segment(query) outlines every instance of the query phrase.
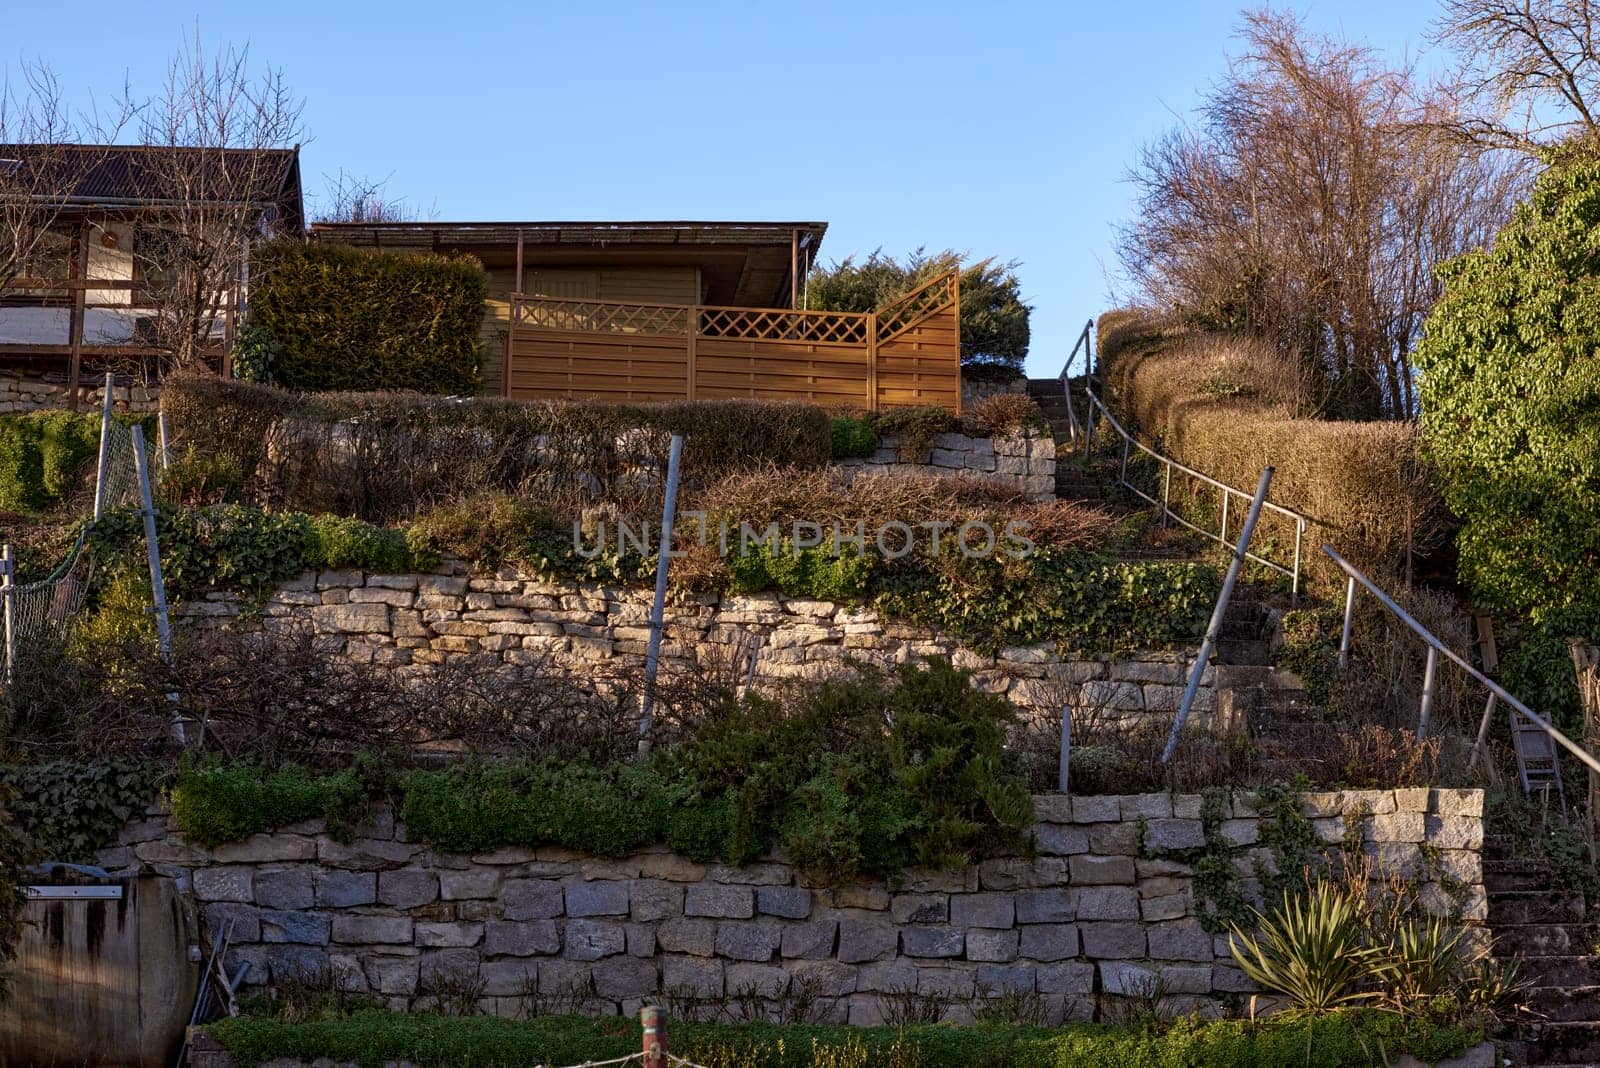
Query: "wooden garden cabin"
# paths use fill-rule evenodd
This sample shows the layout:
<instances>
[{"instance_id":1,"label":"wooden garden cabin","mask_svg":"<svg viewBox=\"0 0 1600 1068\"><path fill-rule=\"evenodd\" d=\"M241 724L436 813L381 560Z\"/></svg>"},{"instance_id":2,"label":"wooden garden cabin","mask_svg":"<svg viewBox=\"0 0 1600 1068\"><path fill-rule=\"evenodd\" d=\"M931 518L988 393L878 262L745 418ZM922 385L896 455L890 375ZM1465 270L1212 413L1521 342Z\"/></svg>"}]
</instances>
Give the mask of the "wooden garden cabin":
<instances>
[{"instance_id":1,"label":"wooden garden cabin","mask_svg":"<svg viewBox=\"0 0 1600 1068\"><path fill-rule=\"evenodd\" d=\"M382 250L473 255L488 271L490 294L484 323L486 391L520 399L578 397L629 402L743 397L805 400L837 408L869 409L908 404L937 404L960 409L958 296L956 275L947 275L872 313L806 311L804 281L816 259L827 224L814 222L313 223L311 238Z\"/></svg>"}]
</instances>

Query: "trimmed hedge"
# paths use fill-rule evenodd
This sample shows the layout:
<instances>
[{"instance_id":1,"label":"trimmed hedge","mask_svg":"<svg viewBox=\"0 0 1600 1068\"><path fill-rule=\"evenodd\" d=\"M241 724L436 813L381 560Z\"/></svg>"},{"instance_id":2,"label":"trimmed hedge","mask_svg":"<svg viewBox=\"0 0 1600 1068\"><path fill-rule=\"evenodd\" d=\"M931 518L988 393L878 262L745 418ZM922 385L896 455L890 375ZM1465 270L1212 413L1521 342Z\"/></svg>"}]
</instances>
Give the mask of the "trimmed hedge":
<instances>
[{"instance_id":1,"label":"trimmed hedge","mask_svg":"<svg viewBox=\"0 0 1600 1068\"><path fill-rule=\"evenodd\" d=\"M1098 326L1100 369L1111 406L1123 424L1169 456L1227 484L1246 491L1255 486L1265 463L1276 467L1269 499L1304 514L1309 521L1302 548L1302 563L1310 580L1327 591L1341 588L1344 575L1317 548L1326 541L1370 575L1395 575L1404 569L1409 551L1421 556L1437 545L1448 521L1420 454L1417 425L1402 421L1336 421L1300 411L1299 385L1291 366L1267 344L1236 336L1172 334L1130 312L1103 315ZM1258 545L1278 544L1272 558L1287 561L1294 537L1292 521L1264 511L1255 538ZM1218 495L1208 488L1191 494L1181 474L1171 484L1176 504L1211 512ZM1148 488L1160 493L1159 474L1153 473ZM1215 527L1215 515L1197 519Z\"/></svg>"},{"instance_id":2,"label":"trimmed hedge","mask_svg":"<svg viewBox=\"0 0 1600 1068\"><path fill-rule=\"evenodd\" d=\"M41 511L60 504L75 489L80 470L97 452L99 437L99 416L64 412L37 412L0 417L0 511Z\"/></svg>"},{"instance_id":3,"label":"trimmed hedge","mask_svg":"<svg viewBox=\"0 0 1600 1068\"><path fill-rule=\"evenodd\" d=\"M1204 1065L1231 1068L1378 1068L1407 1053L1428 1064L1456 1056L1483 1040L1483 1028L1473 1025L1441 1025L1379 1012L1353 1010L1318 1019L1284 1014L1253 1021L1184 1019L1166 1028L1077 1024L1055 1029L994 1024L963 1027L944 1025L862 1028L805 1025L670 1023L671 1051L694 1062L748 1068L813 1068L818 1065L916 1064L926 1068L1170 1068ZM488 1068L543 1064L572 1064L638 1053L640 1030L635 1020L548 1016L520 1022L499 1018L395 1014L367 1008L342 1017L293 1024L244 1016L209 1025L208 1032L247 1068L278 1058L354 1062L365 1068L407 1059L425 1068Z\"/></svg>"},{"instance_id":4,"label":"trimmed hedge","mask_svg":"<svg viewBox=\"0 0 1600 1068\"><path fill-rule=\"evenodd\" d=\"M254 252L249 330L250 352L271 352L269 374L279 385L302 390L390 389L459 394L477 392L480 333L488 278L476 259L423 254L374 252L336 244L311 244L285 239L264 244Z\"/></svg>"},{"instance_id":5,"label":"trimmed hedge","mask_svg":"<svg viewBox=\"0 0 1600 1068\"><path fill-rule=\"evenodd\" d=\"M497 492L536 497L552 507L602 499L618 502L649 495L655 502L644 514L659 514L660 480L641 485L640 472L664 473L672 432L684 434L683 477L686 487L706 484L729 472L770 464L816 469L831 458L831 426L827 412L813 405L735 400L626 405L565 401L520 402L486 398L463 401L409 394L353 393L308 395L194 374L169 377L163 398L179 440L202 456L227 462L260 503L312 512L330 512L383 522L408 519L424 508Z\"/></svg>"}]
</instances>

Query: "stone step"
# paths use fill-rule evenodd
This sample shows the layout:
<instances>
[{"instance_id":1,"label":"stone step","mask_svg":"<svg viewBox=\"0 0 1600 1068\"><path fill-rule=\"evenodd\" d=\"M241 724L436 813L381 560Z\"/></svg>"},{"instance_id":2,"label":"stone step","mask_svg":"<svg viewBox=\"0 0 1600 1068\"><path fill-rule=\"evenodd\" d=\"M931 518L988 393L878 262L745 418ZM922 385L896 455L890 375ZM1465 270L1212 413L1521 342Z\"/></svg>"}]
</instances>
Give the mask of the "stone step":
<instances>
[{"instance_id":1,"label":"stone step","mask_svg":"<svg viewBox=\"0 0 1600 1068\"><path fill-rule=\"evenodd\" d=\"M1547 1022L1531 1025L1525 1030L1534 1049L1529 1051L1538 1059L1528 1063L1545 1065L1560 1063L1595 1065L1600 1064L1600 1021Z\"/></svg>"},{"instance_id":2,"label":"stone step","mask_svg":"<svg viewBox=\"0 0 1600 1068\"><path fill-rule=\"evenodd\" d=\"M1523 958L1519 966L1519 977L1537 986L1576 987L1600 986L1600 959L1589 955L1575 956L1550 956Z\"/></svg>"},{"instance_id":3,"label":"stone step","mask_svg":"<svg viewBox=\"0 0 1600 1068\"><path fill-rule=\"evenodd\" d=\"M1495 930L1521 925L1582 923L1585 919L1585 903L1581 894L1556 894L1546 890L1528 890L1524 891L1501 891L1490 896L1488 900L1488 923Z\"/></svg>"},{"instance_id":4,"label":"stone step","mask_svg":"<svg viewBox=\"0 0 1600 1068\"><path fill-rule=\"evenodd\" d=\"M1591 924L1579 923L1539 923L1494 927L1495 951L1500 956L1545 957L1559 957L1594 954L1599 928Z\"/></svg>"},{"instance_id":5,"label":"stone step","mask_svg":"<svg viewBox=\"0 0 1600 1068\"><path fill-rule=\"evenodd\" d=\"M1484 883L1486 891L1491 899L1499 894L1542 890L1549 893L1551 871L1547 862L1524 859L1486 858L1484 862Z\"/></svg>"},{"instance_id":6,"label":"stone step","mask_svg":"<svg viewBox=\"0 0 1600 1068\"><path fill-rule=\"evenodd\" d=\"M1526 999L1535 1016L1551 1022L1572 1022L1593 1021L1600 1017L1600 986L1584 986L1580 987L1533 987L1526 992Z\"/></svg>"},{"instance_id":7,"label":"stone step","mask_svg":"<svg viewBox=\"0 0 1600 1068\"><path fill-rule=\"evenodd\" d=\"M1270 655L1268 642L1264 639L1242 640L1231 640L1226 638L1218 641L1216 654L1220 662L1235 665L1265 665L1269 663Z\"/></svg>"}]
</instances>

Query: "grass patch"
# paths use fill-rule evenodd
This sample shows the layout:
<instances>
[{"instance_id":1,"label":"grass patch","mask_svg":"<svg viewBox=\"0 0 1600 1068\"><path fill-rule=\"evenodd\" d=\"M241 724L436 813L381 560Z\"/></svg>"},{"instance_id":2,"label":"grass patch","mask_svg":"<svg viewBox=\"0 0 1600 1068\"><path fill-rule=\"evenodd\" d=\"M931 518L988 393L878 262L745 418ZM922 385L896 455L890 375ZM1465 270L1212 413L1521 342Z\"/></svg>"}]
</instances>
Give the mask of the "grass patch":
<instances>
[{"instance_id":1,"label":"grass patch","mask_svg":"<svg viewBox=\"0 0 1600 1068\"><path fill-rule=\"evenodd\" d=\"M1406 1053L1430 1064L1457 1055L1483 1040L1483 1029L1475 1025L1444 1025L1372 1011L1346 1011L1322 1018L1269 1018L1256 1022L1182 1020L1165 1029L1080 1024L1054 1029L991 1025L970 1026L920 1025L902 1029L672 1023L669 1028L671 1052L695 1062L729 1068L818 1068L822 1065L915 1065L921 1068L1173 1068L1202 1065L1235 1068L1377 1068ZM623 1056L640 1050L639 1026L633 1020L547 1017L520 1022L492 1017L447 1017L364 1010L345 1017L292 1024L240 1016L211 1025L208 1032L245 1067L279 1058L349 1060L365 1068L381 1068L387 1061L410 1060L425 1068L488 1068L547 1064L564 1065Z\"/></svg>"}]
</instances>

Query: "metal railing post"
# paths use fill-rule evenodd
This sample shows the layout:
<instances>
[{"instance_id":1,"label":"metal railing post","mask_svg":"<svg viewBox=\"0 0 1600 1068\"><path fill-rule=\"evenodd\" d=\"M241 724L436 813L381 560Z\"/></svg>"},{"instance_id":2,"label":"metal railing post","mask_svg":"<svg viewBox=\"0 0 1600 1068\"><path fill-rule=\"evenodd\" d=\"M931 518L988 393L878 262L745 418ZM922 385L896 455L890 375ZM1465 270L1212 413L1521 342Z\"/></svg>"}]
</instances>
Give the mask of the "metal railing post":
<instances>
[{"instance_id":1,"label":"metal railing post","mask_svg":"<svg viewBox=\"0 0 1600 1068\"><path fill-rule=\"evenodd\" d=\"M137 422L130 429L133 446L133 457L138 478L142 514L160 652L169 669L174 665L169 610L164 583L157 534L151 475L142 428ZM168 697L172 707L172 724L174 737L181 744L186 744L186 731L179 707L179 694L170 691Z\"/></svg>"},{"instance_id":2,"label":"metal railing post","mask_svg":"<svg viewBox=\"0 0 1600 1068\"><path fill-rule=\"evenodd\" d=\"M1221 528L1217 539L1226 546L1227 542L1227 533L1229 514L1229 507L1232 494L1230 488L1224 487L1222 491L1221 522Z\"/></svg>"},{"instance_id":3,"label":"metal railing post","mask_svg":"<svg viewBox=\"0 0 1600 1068\"><path fill-rule=\"evenodd\" d=\"M1435 691L1437 676L1437 663L1438 649L1430 644L1426 660L1417 734L1419 740L1427 737Z\"/></svg>"},{"instance_id":4,"label":"metal railing post","mask_svg":"<svg viewBox=\"0 0 1600 1068\"><path fill-rule=\"evenodd\" d=\"M1343 616L1337 668L1342 672L1348 668L1351 646L1351 639L1353 620L1353 612L1356 596L1356 581L1353 576L1347 578L1346 598Z\"/></svg>"},{"instance_id":5,"label":"metal railing post","mask_svg":"<svg viewBox=\"0 0 1600 1068\"><path fill-rule=\"evenodd\" d=\"M683 440L682 434L673 434L670 445L661 529L658 541L658 560L648 642L645 680L638 734L638 750L641 758L650 752L655 684L658 671L664 624L664 605L667 588Z\"/></svg>"},{"instance_id":6,"label":"metal railing post","mask_svg":"<svg viewBox=\"0 0 1600 1068\"><path fill-rule=\"evenodd\" d=\"M92 515L94 520L100 519L105 505L105 493L106 470L108 461L113 407L113 374L107 373L105 381L102 409L101 433L97 461L95 489Z\"/></svg>"},{"instance_id":7,"label":"metal railing post","mask_svg":"<svg viewBox=\"0 0 1600 1068\"><path fill-rule=\"evenodd\" d=\"M1303 519L1296 518L1295 523L1295 535L1291 597L1291 607L1297 607L1300 582L1300 577L1303 537L1305 529L1305 523Z\"/></svg>"},{"instance_id":8,"label":"metal railing post","mask_svg":"<svg viewBox=\"0 0 1600 1068\"><path fill-rule=\"evenodd\" d=\"M1125 484L1127 483L1128 466L1129 462L1130 442L1126 439L1124 439L1121 462L1120 481Z\"/></svg>"},{"instance_id":9,"label":"metal railing post","mask_svg":"<svg viewBox=\"0 0 1600 1068\"><path fill-rule=\"evenodd\" d=\"M1468 769L1476 767L1483 753L1492 718L1497 702L1497 695L1491 691L1488 696L1472 750L1469 756Z\"/></svg>"},{"instance_id":10,"label":"metal railing post","mask_svg":"<svg viewBox=\"0 0 1600 1068\"><path fill-rule=\"evenodd\" d=\"M7 543L0 547L0 603L3 603L4 661L3 681L8 687L13 679L17 640L16 636L14 603L16 594L14 575L13 550L11 544Z\"/></svg>"},{"instance_id":11,"label":"metal railing post","mask_svg":"<svg viewBox=\"0 0 1600 1068\"><path fill-rule=\"evenodd\" d=\"M1203 674L1220 636L1229 601L1244 564L1249 544L1269 489L1274 469L1268 466L1263 468L1255 495L1244 522L1198 656L1191 668L1185 691L1161 757L1163 765L1171 762L1197 692Z\"/></svg>"},{"instance_id":12,"label":"metal railing post","mask_svg":"<svg viewBox=\"0 0 1600 1068\"><path fill-rule=\"evenodd\" d=\"M1164 460L1164 472L1161 525L1164 530L1168 527L1170 508L1170 496L1172 472L1172 463L1168 460Z\"/></svg>"}]
</instances>

